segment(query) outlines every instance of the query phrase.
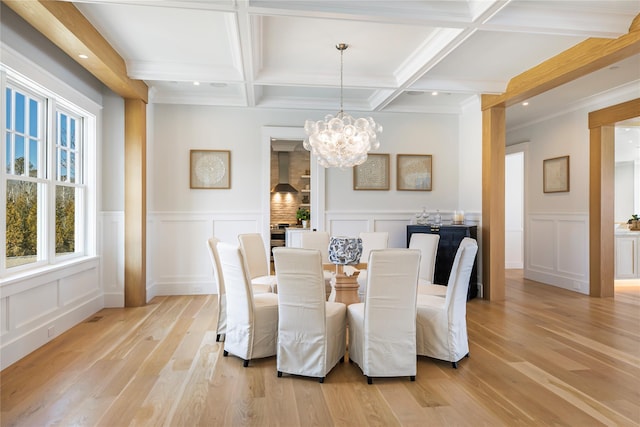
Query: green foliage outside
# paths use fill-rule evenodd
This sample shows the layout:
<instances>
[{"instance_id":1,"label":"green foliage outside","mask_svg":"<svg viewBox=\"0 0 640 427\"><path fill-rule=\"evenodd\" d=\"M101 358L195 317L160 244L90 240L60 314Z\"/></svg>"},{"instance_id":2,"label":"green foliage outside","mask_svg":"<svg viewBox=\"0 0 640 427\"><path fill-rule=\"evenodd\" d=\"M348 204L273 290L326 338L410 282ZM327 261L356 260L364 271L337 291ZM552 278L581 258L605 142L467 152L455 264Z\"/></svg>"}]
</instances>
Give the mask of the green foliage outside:
<instances>
[{"instance_id":1,"label":"green foliage outside","mask_svg":"<svg viewBox=\"0 0 640 427\"><path fill-rule=\"evenodd\" d=\"M7 209L6 250L7 258L35 255L37 254L37 188L36 183L11 180L7 181Z\"/></svg>"},{"instance_id":2,"label":"green foliage outside","mask_svg":"<svg viewBox=\"0 0 640 427\"><path fill-rule=\"evenodd\" d=\"M7 180L6 227L6 254L8 267L35 261L37 255L38 215L38 189L37 183L17 180ZM56 213L55 224L56 254L71 253L75 251L75 189L71 187L56 186ZM17 159L15 175L22 175L24 159ZM22 262L9 262L15 257L31 257L33 258Z\"/></svg>"}]
</instances>

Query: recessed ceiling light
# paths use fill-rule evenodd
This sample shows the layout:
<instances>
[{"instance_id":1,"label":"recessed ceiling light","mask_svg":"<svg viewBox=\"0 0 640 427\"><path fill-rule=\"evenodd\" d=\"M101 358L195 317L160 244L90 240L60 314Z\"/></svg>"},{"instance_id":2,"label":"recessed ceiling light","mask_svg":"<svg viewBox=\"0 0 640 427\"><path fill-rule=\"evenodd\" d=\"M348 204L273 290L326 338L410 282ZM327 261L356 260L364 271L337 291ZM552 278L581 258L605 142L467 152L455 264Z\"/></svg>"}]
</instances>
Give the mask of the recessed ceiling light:
<instances>
[{"instance_id":1,"label":"recessed ceiling light","mask_svg":"<svg viewBox=\"0 0 640 427\"><path fill-rule=\"evenodd\" d=\"M529 102L528 101L524 101L522 104L522 106L528 106L529 104Z\"/></svg>"},{"instance_id":2,"label":"recessed ceiling light","mask_svg":"<svg viewBox=\"0 0 640 427\"><path fill-rule=\"evenodd\" d=\"M199 86L200 84L200 82L198 81L194 81L193 84L195 86Z\"/></svg>"},{"instance_id":3,"label":"recessed ceiling light","mask_svg":"<svg viewBox=\"0 0 640 427\"><path fill-rule=\"evenodd\" d=\"M88 59L88 56L85 54L79 54L79 56L78 54L79 58L84 59Z\"/></svg>"},{"instance_id":4,"label":"recessed ceiling light","mask_svg":"<svg viewBox=\"0 0 640 427\"><path fill-rule=\"evenodd\" d=\"M438 91L434 91L430 94L433 96L437 96L438 95Z\"/></svg>"}]
</instances>

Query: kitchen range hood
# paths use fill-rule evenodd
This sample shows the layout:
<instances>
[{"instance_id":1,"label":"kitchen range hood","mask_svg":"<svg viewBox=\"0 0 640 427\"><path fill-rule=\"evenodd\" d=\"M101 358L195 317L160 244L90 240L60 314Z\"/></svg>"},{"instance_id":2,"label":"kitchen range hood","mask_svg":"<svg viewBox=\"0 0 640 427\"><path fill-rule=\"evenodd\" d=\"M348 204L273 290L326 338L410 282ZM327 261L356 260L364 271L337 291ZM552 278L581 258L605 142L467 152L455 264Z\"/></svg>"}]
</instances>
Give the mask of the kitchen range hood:
<instances>
[{"instance_id":1,"label":"kitchen range hood","mask_svg":"<svg viewBox=\"0 0 640 427\"><path fill-rule=\"evenodd\" d=\"M281 151L278 154L278 161L279 179L278 183L272 190L273 193L298 193L298 190L289 184L289 153Z\"/></svg>"}]
</instances>

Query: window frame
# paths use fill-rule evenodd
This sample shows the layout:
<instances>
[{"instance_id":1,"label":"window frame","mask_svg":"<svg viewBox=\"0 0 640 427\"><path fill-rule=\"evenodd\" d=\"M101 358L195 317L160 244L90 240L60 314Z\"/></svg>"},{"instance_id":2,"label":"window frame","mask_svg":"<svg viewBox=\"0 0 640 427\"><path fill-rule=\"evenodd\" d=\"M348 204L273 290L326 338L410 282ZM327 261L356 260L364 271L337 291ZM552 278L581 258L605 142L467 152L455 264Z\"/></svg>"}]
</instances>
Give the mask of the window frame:
<instances>
[{"instance_id":1,"label":"window frame","mask_svg":"<svg viewBox=\"0 0 640 427\"><path fill-rule=\"evenodd\" d=\"M0 79L2 110L0 121L3 137L0 159L3 165L0 174L0 192L2 211L0 218L0 227L4 232L0 234L0 285L7 279L54 267L65 263L79 261L96 255L97 229L96 225L97 175L97 117L85 107L95 105L79 105L35 82L4 64L0 64ZM6 87L38 100L44 100L39 116L44 122L42 126L43 133L39 143L42 148L38 156L38 177L18 176L6 172ZM7 181L16 178L25 181L38 183L38 254L35 262L7 268L6 228L7 224ZM79 163L75 175L75 182L58 181L56 173L57 145L57 116L59 112L74 117L80 127L77 133L75 162ZM74 252L56 254L56 191L59 185L67 187L74 187L75 220L74 231ZM70 97L75 101L87 99L74 92ZM60 89L60 85L50 76L54 85Z\"/></svg>"}]
</instances>

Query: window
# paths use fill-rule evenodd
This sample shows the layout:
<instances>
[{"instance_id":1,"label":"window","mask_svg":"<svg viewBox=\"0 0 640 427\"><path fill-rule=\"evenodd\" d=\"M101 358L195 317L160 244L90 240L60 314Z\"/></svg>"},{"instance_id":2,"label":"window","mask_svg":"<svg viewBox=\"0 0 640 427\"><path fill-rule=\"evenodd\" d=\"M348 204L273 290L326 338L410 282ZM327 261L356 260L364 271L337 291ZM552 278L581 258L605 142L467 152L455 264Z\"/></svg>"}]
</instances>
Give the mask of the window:
<instances>
[{"instance_id":1,"label":"window","mask_svg":"<svg viewBox=\"0 0 640 427\"><path fill-rule=\"evenodd\" d=\"M4 134L2 152L5 166L2 173L2 185L5 195L4 223L5 231L2 246L2 276L9 275L13 272L54 263L71 258L85 255L87 222L85 217L87 194L85 171L86 122L89 114L24 79L15 79L5 74L3 78Z\"/></svg>"}]
</instances>

